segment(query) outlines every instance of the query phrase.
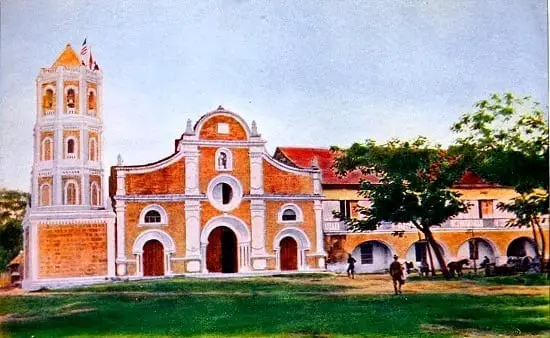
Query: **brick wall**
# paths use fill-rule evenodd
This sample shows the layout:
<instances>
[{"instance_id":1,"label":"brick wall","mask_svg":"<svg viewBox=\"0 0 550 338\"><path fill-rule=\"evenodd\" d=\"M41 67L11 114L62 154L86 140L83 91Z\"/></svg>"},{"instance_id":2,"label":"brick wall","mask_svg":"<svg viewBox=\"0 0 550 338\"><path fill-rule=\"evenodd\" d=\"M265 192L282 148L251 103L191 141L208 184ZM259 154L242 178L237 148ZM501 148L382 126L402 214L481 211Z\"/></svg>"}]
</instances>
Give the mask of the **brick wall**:
<instances>
[{"instance_id":1,"label":"brick wall","mask_svg":"<svg viewBox=\"0 0 550 338\"><path fill-rule=\"evenodd\" d=\"M313 181L311 176L297 175L279 169L264 161L263 165L264 181L264 192L267 194L309 194L313 193ZM284 184L280 183L284 182Z\"/></svg>"},{"instance_id":2,"label":"brick wall","mask_svg":"<svg viewBox=\"0 0 550 338\"><path fill-rule=\"evenodd\" d=\"M176 247L176 251L172 257L185 257L185 227L184 202L156 203L158 205L164 208L168 215L168 225L164 226L157 226L153 225L149 226L139 226L139 217L142 210L152 203L148 203L128 202L126 205L126 224L125 228L126 242L126 254L129 259L133 259L134 257L132 250L135 241L139 234L150 229L158 229L166 232L171 236L175 243Z\"/></svg>"},{"instance_id":3,"label":"brick wall","mask_svg":"<svg viewBox=\"0 0 550 338\"><path fill-rule=\"evenodd\" d=\"M209 140L246 140L246 132L242 125L235 119L233 117L216 115L212 117L205 121L203 125L199 135L200 139ZM229 125L229 134L222 134L218 133L218 123L225 123Z\"/></svg>"},{"instance_id":4,"label":"brick wall","mask_svg":"<svg viewBox=\"0 0 550 338\"><path fill-rule=\"evenodd\" d=\"M273 241L278 233L288 225L278 223L278 213L282 205L286 204L288 202L282 202L268 201L266 204L266 247L268 253L273 253ZM313 207L313 202L301 201L299 202L293 202L300 207L303 213L304 221L301 225L297 226L305 232L311 244L311 249L309 253L316 252L316 232L314 208Z\"/></svg>"},{"instance_id":5,"label":"brick wall","mask_svg":"<svg viewBox=\"0 0 550 338\"><path fill-rule=\"evenodd\" d=\"M200 172L200 193L206 193L209 182L215 177L221 174L229 174L238 179L243 187L243 194L249 194L250 188L250 162L248 149L240 149L238 148L230 149L233 157L233 170L229 171L217 171L215 167L215 153L218 148L216 147L200 147L200 154L199 164Z\"/></svg>"},{"instance_id":6,"label":"brick wall","mask_svg":"<svg viewBox=\"0 0 550 338\"><path fill-rule=\"evenodd\" d=\"M151 172L139 174L132 174L131 172L126 174L126 195L147 194L179 194L184 193L185 189L184 179L185 179L185 161L183 158L178 161L168 166Z\"/></svg>"},{"instance_id":7,"label":"brick wall","mask_svg":"<svg viewBox=\"0 0 550 338\"><path fill-rule=\"evenodd\" d=\"M44 225L40 224L38 230L39 244L39 278L43 279L48 278L73 277L102 276L107 275L107 224L52 225Z\"/></svg>"}]
</instances>

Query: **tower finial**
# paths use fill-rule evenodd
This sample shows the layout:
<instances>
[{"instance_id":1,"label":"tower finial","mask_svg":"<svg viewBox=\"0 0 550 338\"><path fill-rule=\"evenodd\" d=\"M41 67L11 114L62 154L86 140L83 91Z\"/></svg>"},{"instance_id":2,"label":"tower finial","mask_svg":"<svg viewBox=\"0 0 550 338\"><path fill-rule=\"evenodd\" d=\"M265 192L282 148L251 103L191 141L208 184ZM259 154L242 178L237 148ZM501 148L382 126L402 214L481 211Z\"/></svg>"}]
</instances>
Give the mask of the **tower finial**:
<instances>
[{"instance_id":1,"label":"tower finial","mask_svg":"<svg viewBox=\"0 0 550 338\"><path fill-rule=\"evenodd\" d=\"M188 119L186 123L186 129L184 133L184 135L194 135L194 131L192 126L192 122L191 119Z\"/></svg>"},{"instance_id":2,"label":"tower finial","mask_svg":"<svg viewBox=\"0 0 550 338\"><path fill-rule=\"evenodd\" d=\"M260 134L259 134L255 120L253 120L251 126L251 136L256 137L258 137L262 135Z\"/></svg>"},{"instance_id":3,"label":"tower finial","mask_svg":"<svg viewBox=\"0 0 550 338\"><path fill-rule=\"evenodd\" d=\"M220 104L217 108L217 110L225 110L225 108L221 105Z\"/></svg>"},{"instance_id":4,"label":"tower finial","mask_svg":"<svg viewBox=\"0 0 550 338\"><path fill-rule=\"evenodd\" d=\"M122 166L124 163L123 159L121 154L119 153L117 157L117 166Z\"/></svg>"}]
</instances>

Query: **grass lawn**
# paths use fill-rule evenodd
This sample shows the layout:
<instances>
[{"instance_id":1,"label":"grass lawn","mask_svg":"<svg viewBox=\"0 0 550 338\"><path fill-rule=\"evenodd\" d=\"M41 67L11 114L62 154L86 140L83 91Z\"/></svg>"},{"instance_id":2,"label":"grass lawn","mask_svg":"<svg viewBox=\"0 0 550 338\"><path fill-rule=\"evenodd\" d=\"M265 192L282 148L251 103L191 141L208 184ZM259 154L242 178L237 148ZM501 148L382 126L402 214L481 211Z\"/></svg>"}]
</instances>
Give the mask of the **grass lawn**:
<instances>
[{"instance_id":1,"label":"grass lawn","mask_svg":"<svg viewBox=\"0 0 550 338\"><path fill-rule=\"evenodd\" d=\"M352 292L357 285L374 281L368 277L362 277L351 284L346 279L330 276L288 277L281 278L261 278L217 280L182 278L165 280L121 283L25 295L0 297L0 336L17 337L60 337L67 336L90 337L134 337L207 336L358 336L462 336L469 334L543 335L549 333L550 319L547 294L528 295L506 294L419 293L394 296L388 293L363 294ZM447 283L444 281L433 281L428 283ZM464 283L480 283L471 280Z\"/></svg>"}]
</instances>

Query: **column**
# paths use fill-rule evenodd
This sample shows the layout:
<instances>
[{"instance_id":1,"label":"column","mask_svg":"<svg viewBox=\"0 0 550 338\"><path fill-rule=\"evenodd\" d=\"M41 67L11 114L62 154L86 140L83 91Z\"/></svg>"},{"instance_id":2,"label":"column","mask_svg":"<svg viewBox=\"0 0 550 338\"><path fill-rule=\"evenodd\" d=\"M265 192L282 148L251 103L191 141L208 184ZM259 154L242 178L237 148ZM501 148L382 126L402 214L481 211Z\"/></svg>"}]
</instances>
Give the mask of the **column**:
<instances>
[{"instance_id":1,"label":"column","mask_svg":"<svg viewBox=\"0 0 550 338\"><path fill-rule=\"evenodd\" d=\"M201 257L202 257L201 264L201 272L204 273L208 273L206 259L206 255L207 243L200 243Z\"/></svg>"},{"instance_id":2,"label":"column","mask_svg":"<svg viewBox=\"0 0 550 338\"><path fill-rule=\"evenodd\" d=\"M265 270L267 266L266 255L267 257L265 238L266 227L265 222L265 209L266 211L265 201L261 200L251 200L251 217L252 239L251 243L252 253L251 251L252 265L253 269L258 270Z\"/></svg>"},{"instance_id":3,"label":"column","mask_svg":"<svg viewBox=\"0 0 550 338\"><path fill-rule=\"evenodd\" d=\"M186 238L186 255L187 263L186 268L188 272L201 272L201 267L200 263L201 257L201 251L200 235L201 231L200 226L200 201L196 200L185 200L185 216Z\"/></svg>"},{"instance_id":4,"label":"column","mask_svg":"<svg viewBox=\"0 0 550 338\"><path fill-rule=\"evenodd\" d=\"M322 224L322 204L321 200L314 200L314 208L316 228L316 253L321 257L318 257L318 268L325 268L325 259L326 253L324 249L324 240Z\"/></svg>"},{"instance_id":5,"label":"column","mask_svg":"<svg viewBox=\"0 0 550 338\"><path fill-rule=\"evenodd\" d=\"M89 170L84 168L83 167L81 176L82 178L81 182L82 180L81 186L82 184L81 191L81 197L82 205L89 206L90 204L90 189L89 174Z\"/></svg>"},{"instance_id":6,"label":"column","mask_svg":"<svg viewBox=\"0 0 550 338\"><path fill-rule=\"evenodd\" d=\"M38 249L39 251L38 242L38 224L34 222L31 222L30 227L31 227L30 232L30 236L31 256L30 254L31 260L31 267L30 271L31 281L37 281L39 277L39 254Z\"/></svg>"},{"instance_id":7,"label":"column","mask_svg":"<svg viewBox=\"0 0 550 338\"><path fill-rule=\"evenodd\" d=\"M239 267L239 271L237 272L248 272L250 271L249 260L249 252L248 248L250 244L250 242L245 242L243 243L239 243L238 263Z\"/></svg>"},{"instance_id":8,"label":"column","mask_svg":"<svg viewBox=\"0 0 550 338\"><path fill-rule=\"evenodd\" d=\"M250 192L252 196L256 194L260 195L264 193L263 186L263 158L262 160L263 152L263 147L250 147L249 154L250 152Z\"/></svg>"},{"instance_id":9,"label":"column","mask_svg":"<svg viewBox=\"0 0 550 338\"><path fill-rule=\"evenodd\" d=\"M116 244L115 235L115 230L114 219L107 221L107 275L112 278L116 276L116 270L115 265L116 257L116 253L115 242Z\"/></svg>"},{"instance_id":10,"label":"column","mask_svg":"<svg viewBox=\"0 0 550 338\"><path fill-rule=\"evenodd\" d=\"M79 109L78 113L82 115L87 114L87 92L86 94L87 89L86 76L85 78L86 72L86 68L83 66L80 67L79 82Z\"/></svg>"},{"instance_id":11,"label":"column","mask_svg":"<svg viewBox=\"0 0 550 338\"><path fill-rule=\"evenodd\" d=\"M200 195L199 184L199 155L198 146L194 145L182 145L182 151L184 152L185 160L185 195Z\"/></svg>"},{"instance_id":12,"label":"column","mask_svg":"<svg viewBox=\"0 0 550 338\"><path fill-rule=\"evenodd\" d=\"M63 128L61 124L58 124L54 132L54 153L55 151L54 160L54 168L53 188L54 190L53 195L54 205L60 205L64 203L62 198L63 194L63 186L61 172L58 166L63 160L64 143L63 142Z\"/></svg>"},{"instance_id":13,"label":"column","mask_svg":"<svg viewBox=\"0 0 550 338\"><path fill-rule=\"evenodd\" d=\"M115 199L116 222L117 244L117 256L116 263L118 264L117 269L117 274L120 276L124 276L127 272L126 265L127 257L126 259L125 244L125 201L120 201ZM139 264L136 262L136 266ZM137 272L137 266L136 269Z\"/></svg>"}]
</instances>

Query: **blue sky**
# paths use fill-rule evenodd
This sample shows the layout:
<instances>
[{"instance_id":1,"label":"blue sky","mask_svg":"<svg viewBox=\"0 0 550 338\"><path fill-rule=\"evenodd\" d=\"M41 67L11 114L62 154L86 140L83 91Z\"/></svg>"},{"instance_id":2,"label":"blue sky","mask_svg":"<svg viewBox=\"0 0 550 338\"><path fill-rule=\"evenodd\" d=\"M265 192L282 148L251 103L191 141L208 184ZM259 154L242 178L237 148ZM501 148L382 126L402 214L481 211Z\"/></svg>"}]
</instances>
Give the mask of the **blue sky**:
<instances>
[{"instance_id":1,"label":"blue sky","mask_svg":"<svg viewBox=\"0 0 550 338\"><path fill-rule=\"evenodd\" d=\"M422 134L439 143L448 144L453 137L448 128L463 113L471 110L474 102L494 92L510 91L523 95L531 95L547 109L548 95L547 15L546 2L541 0L499 1L388 0L384 1L293 1L273 3L261 1L160 1L144 6L135 1L11 1L1 2L0 51L0 186L28 190L32 160L32 132L36 111L35 80L40 68L51 65L68 41L78 50L85 36L104 74L105 169L115 164L119 152L127 164L138 164L157 160L173 152L173 140L182 134L188 117L194 121L220 104L242 115L247 121L256 120L271 153L278 145L314 146L347 145L370 137L382 141L392 137L409 138Z\"/></svg>"}]
</instances>

